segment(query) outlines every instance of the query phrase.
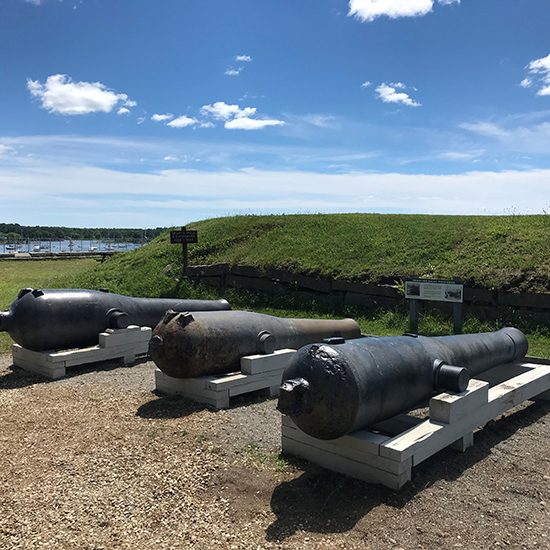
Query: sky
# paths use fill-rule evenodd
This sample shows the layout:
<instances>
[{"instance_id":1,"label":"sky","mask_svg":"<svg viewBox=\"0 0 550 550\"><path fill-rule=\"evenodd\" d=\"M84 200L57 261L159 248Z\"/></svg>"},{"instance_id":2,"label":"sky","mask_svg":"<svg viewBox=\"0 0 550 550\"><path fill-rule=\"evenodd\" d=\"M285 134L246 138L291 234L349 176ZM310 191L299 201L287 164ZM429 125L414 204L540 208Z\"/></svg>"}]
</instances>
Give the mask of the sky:
<instances>
[{"instance_id":1,"label":"sky","mask_svg":"<svg viewBox=\"0 0 550 550\"><path fill-rule=\"evenodd\" d=\"M440 214L550 214L550 0L124 0L0 0L0 222L73 227L172 227L212 217L251 214L366 212Z\"/></svg>"}]
</instances>

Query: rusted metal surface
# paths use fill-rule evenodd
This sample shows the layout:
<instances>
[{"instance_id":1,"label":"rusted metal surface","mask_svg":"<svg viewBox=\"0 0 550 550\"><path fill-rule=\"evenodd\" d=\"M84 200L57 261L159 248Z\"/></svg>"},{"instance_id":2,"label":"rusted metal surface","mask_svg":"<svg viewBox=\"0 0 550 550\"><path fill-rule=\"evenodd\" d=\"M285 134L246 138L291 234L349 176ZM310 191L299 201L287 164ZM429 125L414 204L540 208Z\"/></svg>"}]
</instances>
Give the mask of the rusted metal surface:
<instances>
[{"instance_id":1,"label":"rusted metal surface","mask_svg":"<svg viewBox=\"0 0 550 550\"><path fill-rule=\"evenodd\" d=\"M392 417L408 410L438 391L463 391L467 386L469 377L502 364L516 360L527 355L528 345L525 336L516 328L504 328L498 332L428 338L414 335L360 338L354 340L307 345L296 352L285 369L279 395L278 410L289 416L300 429L309 435L321 439L334 439Z\"/></svg>"},{"instance_id":2,"label":"rusted metal surface","mask_svg":"<svg viewBox=\"0 0 550 550\"><path fill-rule=\"evenodd\" d=\"M167 375L177 378L190 378L203 375L239 370L241 357L249 355L271 353L276 349L290 348L297 349L309 343L320 341L327 337L340 336L347 338L355 338L360 336L360 328L353 319L332 320L286 319L245 311L221 311L217 312L189 312L185 313L167 312L164 318L154 330L149 349L149 354L160 369Z\"/></svg>"},{"instance_id":3,"label":"rusted metal surface","mask_svg":"<svg viewBox=\"0 0 550 550\"><path fill-rule=\"evenodd\" d=\"M98 335L108 328L125 328L130 325L147 326L154 328L169 308L179 311L200 310L222 310L231 309L227 300L194 300L143 298L134 298L101 291L74 289L53 289L35 290L28 288L22 290L6 312L0 312L0 331L8 332L12 339L21 346L30 350L39 351L88 347L98 344Z\"/></svg>"}]
</instances>

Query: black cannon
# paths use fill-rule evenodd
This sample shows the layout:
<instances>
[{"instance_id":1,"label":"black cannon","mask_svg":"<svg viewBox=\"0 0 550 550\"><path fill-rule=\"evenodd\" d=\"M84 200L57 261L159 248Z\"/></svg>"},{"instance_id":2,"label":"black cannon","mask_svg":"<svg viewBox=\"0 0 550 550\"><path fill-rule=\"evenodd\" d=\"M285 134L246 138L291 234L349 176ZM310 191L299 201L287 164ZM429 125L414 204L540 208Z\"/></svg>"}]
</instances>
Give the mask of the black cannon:
<instances>
[{"instance_id":1,"label":"black cannon","mask_svg":"<svg viewBox=\"0 0 550 550\"><path fill-rule=\"evenodd\" d=\"M124 328L133 325L154 327L162 318L167 309L173 309L181 311L198 310L229 310L231 305L225 300L200 300L137 298L108 293L107 291L50 289L38 290L28 288L22 290L6 312L0 312L0 331L8 332L12 339L24 348L36 351L56 349L67 349L92 346L98 344L98 335L108 328Z\"/></svg>"},{"instance_id":2,"label":"black cannon","mask_svg":"<svg viewBox=\"0 0 550 550\"><path fill-rule=\"evenodd\" d=\"M438 391L462 392L468 387L469 377L502 364L525 357L529 346L524 335L516 328L504 328L496 332L456 336L428 337L409 335L394 337L369 337L348 341L334 339L304 347L296 352L285 369L279 395L278 410L289 416L300 429L311 436L321 439L334 439L356 430L364 428L408 410Z\"/></svg>"},{"instance_id":3,"label":"black cannon","mask_svg":"<svg viewBox=\"0 0 550 550\"><path fill-rule=\"evenodd\" d=\"M291 348L297 349L309 343L333 336L341 336L345 338L355 338L360 336L360 329L357 323L351 319L335 320L286 319L247 311L198 312L178 313L174 311L168 311L163 320L155 327L149 346L149 354L159 368L167 375L176 378L189 378L205 375L239 370L241 357L249 355L271 353L277 349Z\"/></svg>"}]
</instances>

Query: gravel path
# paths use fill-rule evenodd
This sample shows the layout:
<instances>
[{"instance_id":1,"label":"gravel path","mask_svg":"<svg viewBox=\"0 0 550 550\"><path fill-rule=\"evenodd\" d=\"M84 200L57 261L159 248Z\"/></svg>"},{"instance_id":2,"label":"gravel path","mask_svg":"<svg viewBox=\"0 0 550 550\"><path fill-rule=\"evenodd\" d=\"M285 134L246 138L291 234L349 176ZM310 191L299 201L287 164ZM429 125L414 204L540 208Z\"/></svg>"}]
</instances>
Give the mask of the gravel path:
<instances>
[{"instance_id":1,"label":"gravel path","mask_svg":"<svg viewBox=\"0 0 550 550\"><path fill-rule=\"evenodd\" d=\"M243 549L354 548L384 550L440 547L446 549L549 548L550 502L550 403L528 402L477 431L474 447L462 454L446 449L414 468L414 479L400 493L331 473L300 460L279 461L280 417L274 400L242 400L229 410L217 411L185 399L167 398L154 394L154 364L145 360L127 368L113 362L73 369L66 378L53 382L11 366L11 355L0 355L0 549L104 549Z\"/></svg>"}]
</instances>

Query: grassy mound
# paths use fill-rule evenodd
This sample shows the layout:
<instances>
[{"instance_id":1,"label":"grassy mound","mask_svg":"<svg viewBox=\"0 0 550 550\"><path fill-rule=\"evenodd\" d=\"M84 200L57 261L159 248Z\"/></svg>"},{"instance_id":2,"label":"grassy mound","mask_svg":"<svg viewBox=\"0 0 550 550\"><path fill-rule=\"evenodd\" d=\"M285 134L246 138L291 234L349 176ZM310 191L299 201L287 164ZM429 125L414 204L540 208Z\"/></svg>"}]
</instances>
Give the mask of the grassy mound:
<instances>
[{"instance_id":1,"label":"grassy mound","mask_svg":"<svg viewBox=\"0 0 550 550\"><path fill-rule=\"evenodd\" d=\"M198 230L200 243L189 245L190 265L224 262L254 266L261 269L278 268L316 277L371 282L386 282L402 280L411 275L436 278L461 277L472 285L503 290L550 292L550 216L435 216L413 215L347 214L319 215L243 216L212 219L190 224L187 228ZM168 275L170 279L181 271L181 246L169 244L169 234L165 233L150 244L137 251L118 255L97 269L96 273L118 285L123 279L128 286L128 277L134 280L140 295L182 291L158 274Z\"/></svg>"}]
</instances>

